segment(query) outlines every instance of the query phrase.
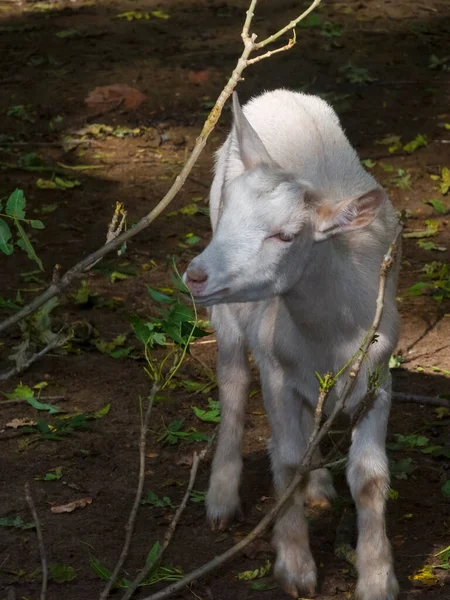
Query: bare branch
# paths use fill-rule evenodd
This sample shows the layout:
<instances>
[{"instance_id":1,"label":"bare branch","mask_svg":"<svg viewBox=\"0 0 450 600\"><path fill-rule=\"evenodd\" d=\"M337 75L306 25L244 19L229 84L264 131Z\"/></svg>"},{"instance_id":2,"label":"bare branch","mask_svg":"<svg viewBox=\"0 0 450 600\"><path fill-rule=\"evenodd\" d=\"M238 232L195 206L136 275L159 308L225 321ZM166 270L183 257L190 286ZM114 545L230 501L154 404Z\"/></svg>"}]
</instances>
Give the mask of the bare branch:
<instances>
[{"instance_id":1,"label":"bare branch","mask_svg":"<svg viewBox=\"0 0 450 600\"><path fill-rule=\"evenodd\" d=\"M40 596L40 600L46 600L47 596L48 575L48 571L46 553L41 526L30 490L29 482L26 482L24 487L25 491L25 497L28 504L34 520L36 528L41 561L42 577L42 583Z\"/></svg>"},{"instance_id":2,"label":"bare branch","mask_svg":"<svg viewBox=\"0 0 450 600\"><path fill-rule=\"evenodd\" d=\"M298 23L304 19L320 4L321 0L314 0L312 4L302 14L280 30L271 36L260 42L255 44L255 49L257 50L262 48L275 41L284 34L292 29L294 29Z\"/></svg>"},{"instance_id":3,"label":"bare branch","mask_svg":"<svg viewBox=\"0 0 450 600\"><path fill-rule=\"evenodd\" d=\"M17 365L10 370L0 374L0 381L5 381L9 379L9 378L22 372L29 368L34 362L52 350L63 345L70 339L71 335L61 335L57 334L55 338L46 346L40 351L31 356L29 359L19 365Z\"/></svg>"},{"instance_id":4,"label":"bare branch","mask_svg":"<svg viewBox=\"0 0 450 600\"><path fill-rule=\"evenodd\" d=\"M296 41L295 37L289 39L288 43L284 46L274 50L270 51L267 52L261 55L247 61L247 66L253 64L262 60L268 58L273 55L280 52L286 51L290 49L295 45Z\"/></svg>"},{"instance_id":5,"label":"bare branch","mask_svg":"<svg viewBox=\"0 0 450 600\"><path fill-rule=\"evenodd\" d=\"M330 415L322 426L318 428L316 435L309 442L305 454L291 483L273 507L250 533L238 543L206 564L187 575L182 579L168 586L159 592L144 598L143 600L162 600L175 594L194 581L208 574L232 558L261 534L278 514L302 481L306 473L312 470L328 464L326 460L313 464L314 455L321 441L328 433L338 415L343 409L347 400L352 392L369 348L373 342L380 323L383 309L387 274L395 259L399 237L402 230L401 224L396 228L395 237L382 261L380 268L379 288L377 297L376 310L372 324L361 345L360 350L350 371L346 385L342 394L337 400ZM321 411L316 411L315 422L319 422ZM327 392L324 392L322 405L326 398Z\"/></svg>"},{"instance_id":6,"label":"bare branch","mask_svg":"<svg viewBox=\"0 0 450 600\"><path fill-rule=\"evenodd\" d=\"M160 561L163 554L170 543L175 532L175 530L188 501L194 485L200 461L204 458L207 448L198 455L196 452L194 452L189 481L187 488L181 503L176 512L165 534L163 543L157 556L151 562L146 565L135 579L130 585L123 597L122 600L129 600L136 589L147 576L158 562Z\"/></svg>"},{"instance_id":7,"label":"bare branch","mask_svg":"<svg viewBox=\"0 0 450 600\"><path fill-rule=\"evenodd\" d=\"M216 101L205 122L201 132L189 157L170 189L157 205L132 228L116 237L94 252L87 256L66 272L60 280L52 283L44 292L23 308L0 323L0 333L6 330L34 312L48 300L60 294L70 285L74 278L84 273L95 263L114 250L120 248L122 244L148 227L169 205L183 186L198 158L204 149L207 140L219 119L224 105L241 79L242 73L250 63L249 58L254 49L261 49L277 39L286 32L292 29L316 7L320 4L320 0L314 0L310 7L299 16L278 32L256 45L256 34L249 34L249 29L252 21L257 0L251 0L242 32L244 48L228 81Z\"/></svg>"},{"instance_id":8,"label":"bare branch","mask_svg":"<svg viewBox=\"0 0 450 600\"><path fill-rule=\"evenodd\" d=\"M132 509L130 513L128 521L125 528L126 533L125 537L125 541L120 555L111 577L100 595L99 600L107 600L112 587L118 577L127 557L130 546L138 510L142 495L145 477L145 462L146 440L148 425L155 397L159 389L158 385L154 383L150 394L148 406L141 424L140 440L139 447L140 464L139 469L138 484Z\"/></svg>"}]
</instances>

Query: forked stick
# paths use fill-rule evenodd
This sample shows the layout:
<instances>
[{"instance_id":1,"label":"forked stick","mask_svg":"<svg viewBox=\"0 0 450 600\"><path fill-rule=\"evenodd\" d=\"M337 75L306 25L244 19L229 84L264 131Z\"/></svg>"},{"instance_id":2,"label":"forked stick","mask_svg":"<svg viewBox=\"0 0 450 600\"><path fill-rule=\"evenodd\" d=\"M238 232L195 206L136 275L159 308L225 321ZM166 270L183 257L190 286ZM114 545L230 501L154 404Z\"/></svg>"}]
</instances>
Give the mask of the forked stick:
<instances>
[{"instance_id":1,"label":"forked stick","mask_svg":"<svg viewBox=\"0 0 450 600\"><path fill-rule=\"evenodd\" d=\"M138 510L143 490L145 475L145 462L146 440L148 429L148 424L156 394L159 389L158 385L154 382L149 399L149 403L141 423L141 427L139 449L139 458L140 456L138 484L132 509L130 513L128 521L125 528L126 532L125 541L119 558L112 574L104 589L100 595L99 600L106 600L115 582L118 577L127 557L130 546Z\"/></svg>"}]
</instances>

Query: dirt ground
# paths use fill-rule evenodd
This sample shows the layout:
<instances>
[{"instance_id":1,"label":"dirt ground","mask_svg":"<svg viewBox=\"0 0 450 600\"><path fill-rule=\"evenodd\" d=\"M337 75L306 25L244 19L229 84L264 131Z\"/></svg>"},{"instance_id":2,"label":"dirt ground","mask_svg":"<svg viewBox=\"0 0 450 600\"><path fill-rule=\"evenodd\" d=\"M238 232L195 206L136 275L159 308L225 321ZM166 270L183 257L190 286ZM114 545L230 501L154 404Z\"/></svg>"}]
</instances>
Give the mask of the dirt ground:
<instances>
[{"instance_id":1,"label":"dirt ground","mask_svg":"<svg viewBox=\"0 0 450 600\"><path fill-rule=\"evenodd\" d=\"M124 202L130 223L136 222L163 196L192 148L210 104L220 91L241 50L240 33L247 5L245 0L140 1L97 0L23 1L0 0L0 115L0 199L19 187L26 193L28 216L44 221L44 230L33 230L32 240L46 270L42 274L18 248L12 257L1 255L0 296L14 301L18 289L26 302L50 282L55 263L69 267L102 244L116 201ZM110 403L110 413L62 440L26 444L31 437L6 425L14 419L42 417L42 413L23 403L3 405L0 417L0 518L31 519L24 497L24 483L29 480L43 528L49 562L73 566L77 577L66 583L49 582L48 599L87 600L97 598L104 584L88 565L90 556L112 569L119 554L138 476L139 397L148 397L150 386L143 359L114 358L98 351L90 341L95 329L104 341L125 333L128 345L140 346L130 331L129 313L150 314L156 308L145 287L169 287L167 257L175 254L180 270L207 244L210 233L206 209L213 153L228 131L231 113L227 109L185 187L162 217L128 244L125 258L108 257L109 271L129 269L134 275L111 284L105 268L88 276L89 285L105 302L78 304L70 297L81 285L77 282L55 310L54 327L70 322L78 334L70 353L46 355L23 374L0 384L8 394L21 382L31 387L45 380L43 395L63 397L55 403L69 413L95 411ZM407 211L407 232L427 229L426 219L438 220L438 232L427 240L442 248L450 248L450 219L425 202L435 198L450 203L436 188L442 167L450 167L450 57L450 5L447 0L395 0L322 2L317 26L298 29L295 48L249 68L238 90L243 101L262 90L282 87L322 94L337 108L348 136L377 179L386 186L397 209ZM436 554L450 544L450 499L440 490L449 478L449 459L415 450L390 450L390 457L412 471L392 478L393 495L386 512L403 600L442 600L450 598L448 571L436 568L428 581L413 576L423 567L440 563ZM423 279L422 268L432 261L449 262L449 253L420 247L416 238L405 239L399 295L402 320L401 351L404 363L393 371L395 391L429 395L450 394L450 301L438 303L430 296L407 296L406 289ZM205 520L203 503L189 502L163 563L189 572L229 547L256 524L273 500L268 458L265 451L268 428L256 380L248 410L242 495L245 520L224 533L212 532ZM214 426L195 419L191 405L206 407L207 396L190 394L178 385L153 410L148 440L145 493L152 491L179 504L189 477L189 457L205 443L165 445L157 441L164 425L184 417L184 425L211 434ZM343 507L351 504L343 472L334 475L340 499L332 510L310 514L312 550L319 568L320 587L318 597L324 600L351 598L356 582L351 566L333 552ZM40 586L39 554L35 530L0 526L0 598L38 599ZM278 587L258 592L236 574L261 567L273 558L269 532L251 550L182 593L181 597L224 600L260 597L276 600L287 597ZM389 428L389 443L399 434L421 434L429 439L429 446L450 446L449 416L429 406L395 401ZM174 509L142 505L125 574L131 578L142 565L152 545L163 537ZM121 105L101 114L89 114L84 99L95 87L120 83L140 89L148 98L134 111ZM253 28L261 38L277 29L301 11L301 2L260 2ZM48 165L99 166L95 169L60 170L82 184L71 189L40 189L38 179L51 179L51 173L26 169L28 154L34 152ZM215 344L194 345L178 379L205 381L205 366L214 366ZM400 135L403 145L422 134L429 144L411 153L375 141ZM11 369L10 348L21 340L18 328L5 335L0 347L3 370ZM71 513L55 514L49 509L88 496L92 503ZM207 490L209 460L202 464L194 489ZM62 466L62 477L54 482L33 479ZM148 12L151 18L129 19L118 15L132 11ZM141 598L167 585L159 582L135 595ZM194 214L180 214L180 208L194 204L201 208ZM349 82L350 74L368 77L374 81ZM368 71L341 70L348 63ZM201 239L195 244L185 243L191 233ZM112 127L89 129L94 123Z\"/></svg>"}]
</instances>

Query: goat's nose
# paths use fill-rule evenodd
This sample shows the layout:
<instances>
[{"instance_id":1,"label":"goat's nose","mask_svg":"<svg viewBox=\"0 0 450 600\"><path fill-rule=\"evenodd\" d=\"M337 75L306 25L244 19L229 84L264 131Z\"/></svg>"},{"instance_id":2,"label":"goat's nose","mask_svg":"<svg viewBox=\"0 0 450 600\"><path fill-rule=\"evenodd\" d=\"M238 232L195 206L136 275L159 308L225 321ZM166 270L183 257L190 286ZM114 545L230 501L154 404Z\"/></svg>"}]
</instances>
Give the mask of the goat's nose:
<instances>
[{"instance_id":1,"label":"goat's nose","mask_svg":"<svg viewBox=\"0 0 450 600\"><path fill-rule=\"evenodd\" d=\"M198 284L207 282L208 277L206 271L200 267L196 266L191 266L186 270L187 279Z\"/></svg>"}]
</instances>

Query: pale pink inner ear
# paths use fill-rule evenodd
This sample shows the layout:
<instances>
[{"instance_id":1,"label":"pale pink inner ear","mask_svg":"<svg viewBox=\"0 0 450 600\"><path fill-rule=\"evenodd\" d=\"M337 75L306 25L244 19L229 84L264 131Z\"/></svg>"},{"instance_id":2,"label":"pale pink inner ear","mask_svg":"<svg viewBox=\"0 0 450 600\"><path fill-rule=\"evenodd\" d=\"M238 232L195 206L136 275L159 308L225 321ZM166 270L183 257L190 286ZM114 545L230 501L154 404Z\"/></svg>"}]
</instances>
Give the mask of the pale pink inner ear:
<instances>
[{"instance_id":1,"label":"pale pink inner ear","mask_svg":"<svg viewBox=\"0 0 450 600\"><path fill-rule=\"evenodd\" d=\"M337 204L322 204L317 207L316 216L316 238L320 240L334 234L368 226L377 215L385 200L386 196L384 191L380 188L375 188L369 192L355 199L343 201Z\"/></svg>"}]
</instances>

